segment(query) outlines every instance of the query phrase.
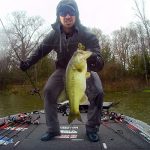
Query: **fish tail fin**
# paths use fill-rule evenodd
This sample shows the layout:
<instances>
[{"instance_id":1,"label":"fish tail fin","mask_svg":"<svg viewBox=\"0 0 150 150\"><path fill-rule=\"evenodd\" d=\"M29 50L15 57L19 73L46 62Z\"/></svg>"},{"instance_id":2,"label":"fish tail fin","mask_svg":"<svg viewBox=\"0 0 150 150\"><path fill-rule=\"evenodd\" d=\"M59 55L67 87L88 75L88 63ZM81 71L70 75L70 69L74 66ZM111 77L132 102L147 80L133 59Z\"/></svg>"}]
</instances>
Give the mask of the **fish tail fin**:
<instances>
[{"instance_id":1,"label":"fish tail fin","mask_svg":"<svg viewBox=\"0 0 150 150\"><path fill-rule=\"evenodd\" d=\"M83 122L81 117L80 113L78 113L76 118L77 118L78 121Z\"/></svg>"},{"instance_id":2,"label":"fish tail fin","mask_svg":"<svg viewBox=\"0 0 150 150\"><path fill-rule=\"evenodd\" d=\"M80 113L75 113L77 114L70 113L68 117L68 122L69 124L73 122L73 120L77 119L77 120L82 122L82 119Z\"/></svg>"}]
</instances>

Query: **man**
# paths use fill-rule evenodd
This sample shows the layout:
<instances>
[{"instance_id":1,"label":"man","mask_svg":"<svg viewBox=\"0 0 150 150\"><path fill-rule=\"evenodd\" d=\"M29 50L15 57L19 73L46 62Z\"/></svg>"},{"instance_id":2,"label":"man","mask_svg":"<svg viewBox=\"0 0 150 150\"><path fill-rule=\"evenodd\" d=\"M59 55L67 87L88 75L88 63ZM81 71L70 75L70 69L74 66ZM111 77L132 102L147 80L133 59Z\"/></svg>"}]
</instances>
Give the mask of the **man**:
<instances>
[{"instance_id":1,"label":"man","mask_svg":"<svg viewBox=\"0 0 150 150\"><path fill-rule=\"evenodd\" d=\"M57 7L57 14L56 12L57 17L56 21L52 26L53 29L43 41L35 51L25 62L21 62L20 67L23 71L27 70L31 66L37 62L40 59L49 53L53 48L57 53L57 57L56 68L55 72L51 75L46 84L44 90L44 106L46 119L46 123L48 128L47 132L42 136L41 140L46 141L50 140L54 137L60 135L60 130L58 118L57 113L57 99L64 87L64 81L63 81L65 74L66 67L71 57L78 47L78 43L82 43L85 46L86 50L92 51L93 53L87 61L88 65L88 71L91 71L91 77L87 81L87 86L86 93L88 97L90 104L87 116L86 131L87 136L90 141L95 142L99 141L99 137L98 132L97 134L100 125L102 104L103 100L103 91L102 87L101 82L96 72L102 70L104 63L100 53L100 49L99 42L95 35L89 32L87 28L81 25L79 18L79 13L77 5L74 0L61 0Z\"/></svg>"}]
</instances>

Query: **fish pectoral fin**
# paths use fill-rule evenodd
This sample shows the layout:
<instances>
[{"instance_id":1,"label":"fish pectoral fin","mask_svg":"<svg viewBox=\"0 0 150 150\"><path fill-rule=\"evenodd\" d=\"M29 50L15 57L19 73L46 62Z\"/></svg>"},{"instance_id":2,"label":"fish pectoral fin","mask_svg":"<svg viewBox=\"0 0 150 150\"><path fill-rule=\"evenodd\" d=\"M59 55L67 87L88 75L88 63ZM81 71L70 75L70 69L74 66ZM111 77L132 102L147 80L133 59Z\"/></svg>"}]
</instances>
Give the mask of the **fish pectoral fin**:
<instances>
[{"instance_id":1,"label":"fish pectoral fin","mask_svg":"<svg viewBox=\"0 0 150 150\"><path fill-rule=\"evenodd\" d=\"M87 100L88 102L88 97L85 95L81 98L80 103L81 104L82 104L86 102Z\"/></svg>"},{"instance_id":2,"label":"fish pectoral fin","mask_svg":"<svg viewBox=\"0 0 150 150\"><path fill-rule=\"evenodd\" d=\"M86 72L86 78L89 78L91 76L90 72Z\"/></svg>"},{"instance_id":3,"label":"fish pectoral fin","mask_svg":"<svg viewBox=\"0 0 150 150\"><path fill-rule=\"evenodd\" d=\"M70 113L68 117L68 122L69 124L73 122L73 120L77 119L79 121L83 122L81 117L80 112L76 114Z\"/></svg>"},{"instance_id":4,"label":"fish pectoral fin","mask_svg":"<svg viewBox=\"0 0 150 150\"><path fill-rule=\"evenodd\" d=\"M77 116L77 120L81 122L83 122L81 117L80 112Z\"/></svg>"},{"instance_id":5,"label":"fish pectoral fin","mask_svg":"<svg viewBox=\"0 0 150 150\"><path fill-rule=\"evenodd\" d=\"M67 100L67 97L65 89L60 93L59 97L58 95L58 100L59 102L63 102Z\"/></svg>"}]
</instances>

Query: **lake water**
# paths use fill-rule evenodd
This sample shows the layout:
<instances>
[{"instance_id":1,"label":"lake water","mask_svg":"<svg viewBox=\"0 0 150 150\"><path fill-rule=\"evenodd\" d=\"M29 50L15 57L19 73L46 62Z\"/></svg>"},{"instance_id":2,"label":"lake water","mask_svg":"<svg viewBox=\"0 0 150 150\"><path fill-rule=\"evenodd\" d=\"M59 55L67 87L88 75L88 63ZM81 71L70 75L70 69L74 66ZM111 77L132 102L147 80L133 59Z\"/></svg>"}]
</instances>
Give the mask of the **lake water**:
<instances>
[{"instance_id":1,"label":"lake water","mask_svg":"<svg viewBox=\"0 0 150 150\"><path fill-rule=\"evenodd\" d=\"M143 121L149 124L150 124L150 92L137 92L133 93L125 92L117 92L113 93L105 93L105 101L110 101L115 103L118 102L120 103L111 109L111 111L113 111L127 115ZM8 115L15 114L21 112L28 112L36 110L39 110L43 109L43 102L38 96L34 95L35 96L29 95L25 96L11 95L0 95L0 117L6 116Z\"/></svg>"}]
</instances>

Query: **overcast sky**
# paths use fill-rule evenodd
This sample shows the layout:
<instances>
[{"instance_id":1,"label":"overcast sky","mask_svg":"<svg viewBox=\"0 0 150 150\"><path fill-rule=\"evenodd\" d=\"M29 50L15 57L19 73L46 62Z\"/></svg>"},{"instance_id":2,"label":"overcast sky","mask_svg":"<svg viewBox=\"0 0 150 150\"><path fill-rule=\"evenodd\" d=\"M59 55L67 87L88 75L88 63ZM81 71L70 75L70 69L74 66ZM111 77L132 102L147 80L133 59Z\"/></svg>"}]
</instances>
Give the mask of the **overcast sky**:
<instances>
[{"instance_id":1,"label":"overcast sky","mask_svg":"<svg viewBox=\"0 0 150 150\"><path fill-rule=\"evenodd\" d=\"M128 26L130 22L136 21L139 20L135 16L135 11L133 8L135 7L134 2L133 0L76 0L77 3L79 8L80 16L81 23L86 26L91 27L96 27L100 29L106 34L110 34L115 30L120 29L121 26L124 27ZM45 19L49 24L51 24L55 22L56 16L56 7L58 3L61 0L0 0L0 16L3 20L5 15L7 14L16 11L25 10L30 15L38 15ZM150 20L150 0L145 0L145 5L147 18L149 18ZM142 0L138 0L139 2Z\"/></svg>"}]
</instances>

